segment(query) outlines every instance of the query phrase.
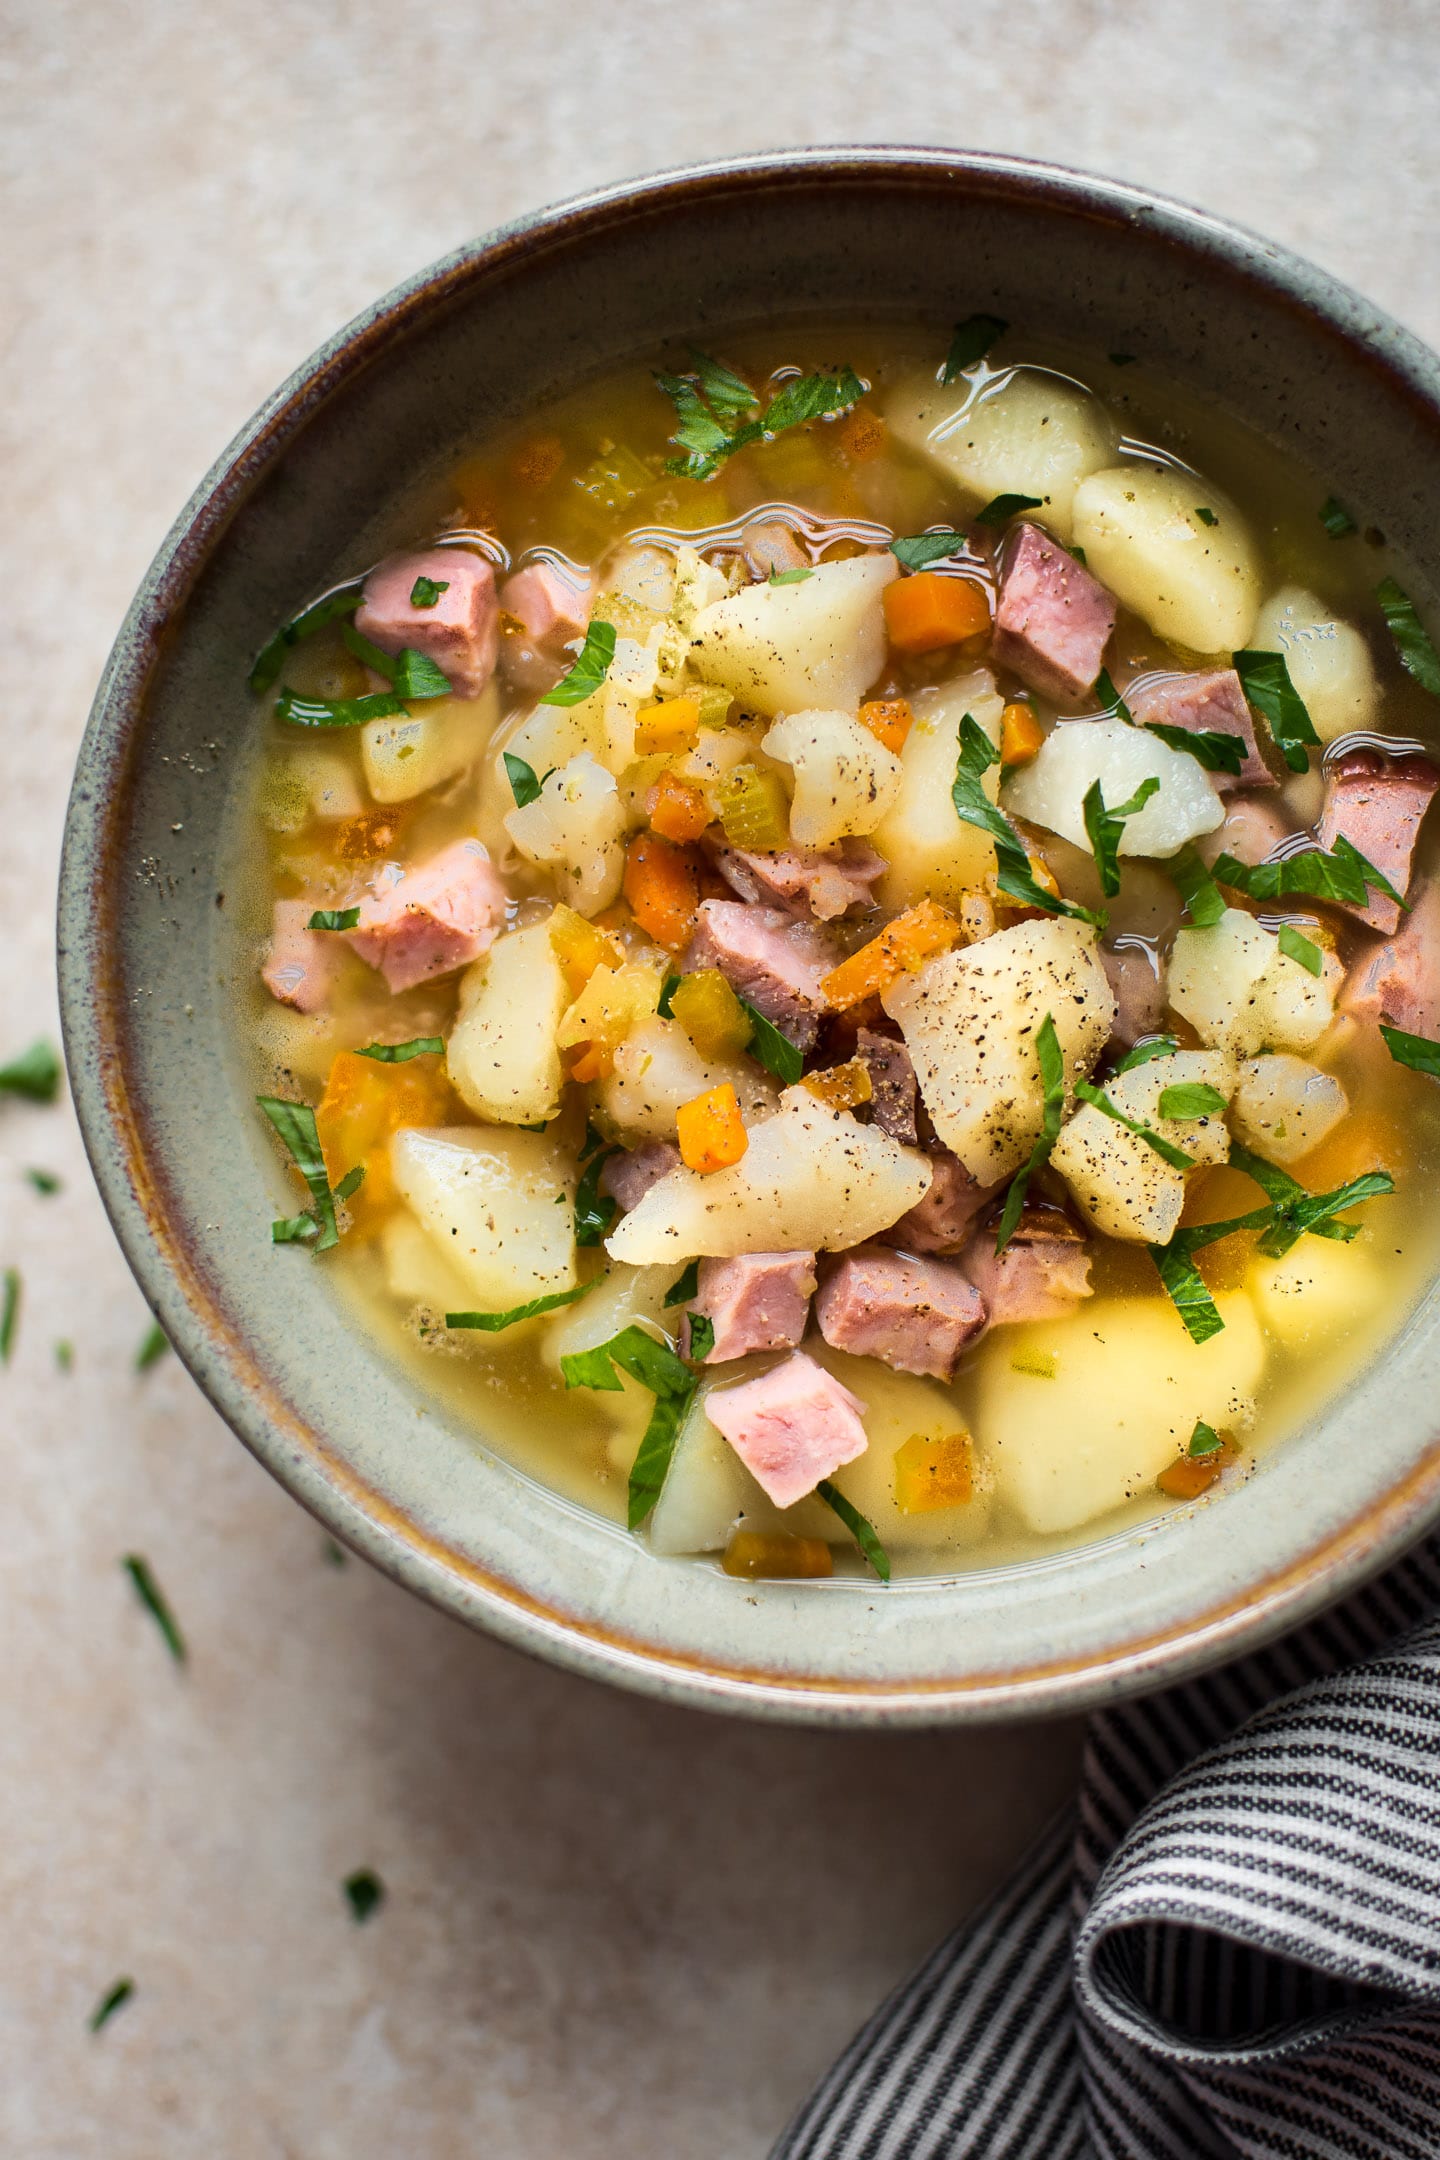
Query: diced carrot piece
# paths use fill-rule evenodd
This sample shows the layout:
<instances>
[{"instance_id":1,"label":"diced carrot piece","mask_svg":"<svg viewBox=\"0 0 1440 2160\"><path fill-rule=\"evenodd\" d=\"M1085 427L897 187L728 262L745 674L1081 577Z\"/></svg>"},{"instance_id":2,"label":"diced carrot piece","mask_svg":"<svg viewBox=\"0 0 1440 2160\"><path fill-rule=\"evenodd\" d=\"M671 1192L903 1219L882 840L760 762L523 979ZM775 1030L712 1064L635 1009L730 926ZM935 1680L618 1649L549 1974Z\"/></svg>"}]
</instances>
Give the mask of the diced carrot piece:
<instances>
[{"instance_id":1,"label":"diced carrot piece","mask_svg":"<svg viewBox=\"0 0 1440 2160\"><path fill-rule=\"evenodd\" d=\"M856 1058L845 1063L805 1075L801 1083L831 1109L846 1110L872 1099L873 1085L869 1069L863 1060Z\"/></svg>"},{"instance_id":2,"label":"diced carrot piece","mask_svg":"<svg viewBox=\"0 0 1440 2160\"><path fill-rule=\"evenodd\" d=\"M558 436L552 434L534 437L522 445L511 460L510 471L518 486L537 492L545 487L555 478L564 462L565 452L563 443Z\"/></svg>"},{"instance_id":3,"label":"diced carrot piece","mask_svg":"<svg viewBox=\"0 0 1440 2160\"><path fill-rule=\"evenodd\" d=\"M894 1458L896 1499L899 1507L907 1513L919 1513L968 1504L974 1491L972 1442L968 1433L959 1431L938 1438L916 1433L897 1450Z\"/></svg>"},{"instance_id":4,"label":"diced carrot piece","mask_svg":"<svg viewBox=\"0 0 1440 2160\"><path fill-rule=\"evenodd\" d=\"M1212 1487L1220 1478L1224 1469L1240 1452L1238 1444L1229 1433L1220 1433L1220 1447L1200 1456L1185 1453L1159 1473L1156 1480L1157 1488L1169 1497L1180 1499L1193 1499Z\"/></svg>"},{"instance_id":5,"label":"diced carrot piece","mask_svg":"<svg viewBox=\"0 0 1440 2160\"><path fill-rule=\"evenodd\" d=\"M603 965L617 970L623 966L625 956L619 946L598 927L561 902L556 906L548 922L550 942L565 974L572 998L578 997L597 969Z\"/></svg>"},{"instance_id":6,"label":"diced carrot piece","mask_svg":"<svg viewBox=\"0 0 1440 2160\"><path fill-rule=\"evenodd\" d=\"M922 654L976 636L990 628L990 607L984 589L969 579L935 572L920 572L893 582L884 591L884 609L890 645L903 654Z\"/></svg>"},{"instance_id":7,"label":"diced carrot piece","mask_svg":"<svg viewBox=\"0 0 1440 2160\"><path fill-rule=\"evenodd\" d=\"M732 1533L722 1560L723 1570L730 1576L745 1579L802 1579L828 1577L834 1572L830 1547L821 1540L801 1537L786 1533L762 1533L737 1530Z\"/></svg>"},{"instance_id":8,"label":"diced carrot piece","mask_svg":"<svg viewBox=\"0 0 1440 2160\"><path fill-rule=\"evenodd\" d=\"M635 750L637 755L677 752L693 747L697 739L700 720L700 708L696 698L680 697L640 708L635 716Z\"/></svg>"},{"instance_id":9,"label":"diced carrot piece","mask_svg":"<svg viewBox=\"0 0 1440 2160\"><path fill-rule=\"evenodd\" d=\"M440 1059L430 1057L398 1063L381 1063L346 1050L334 1058L316 1114L317 1129L332 1186L357 1164L364 1164L366 1177L348 1204L355 1229L365 1235L377 1229L396 1198L390 1167L389 1142L399 1129L417 1126L444 1126L456 1115L455 1101Z\"/></svg>"},{"instance_id":10,"label":"diced carrot piece","mask_svg":"<svg viewBox=\"0 0 1440 2160\"><path fill-rule=\"evenodd\" d=\"M371 860L384 858L394 854L399 835L401 819L395 811L365 813L341 821L334 829L335 853L343 860Z\"/></svg>"},{"instance_id":11,"label":"diced carrot piece","mask_svg":"<svg viewBox=\"0 0 1440 2160\"><path fill-rule=\"evenodd\" d=\"M1027 764L1033 760L1045 740L1044 729L1032 705L1021 701L1006 703L1001 716L1001 745L1002 765L1012 767Z\"/></svg>"},{"instance_id":12,"label":"diced carrot piece","mask_svg":"<svg viewBox=\"0 0 1440 2160\"><path fill-rule=\"evenodd\" d=\"M838 432L839 447L851 458L859 462L867 461L880 453L886 444L887 430L883 421L878 415L857 405L840 425Z\"/></svg>"},{"instance_id":13,"label":"diced carrot piece","mask_svg":"<svg viewBox=\"0 0 1440 2160\"><path fill-rule=\"evenodd\" d=\"M706 1175L729 1167L741 1160L749 1144L735 1088L727 1082L679 1106L677 1113L677 1133L682 1160L688 1168Z\"/></svg>"},{"instance_id":14,"label":"diced carrot piece","mask_svg":"<svg viewBox=\"0 0 1440 2160\"><path fill-rule=\"evenodd\" d=\"M902 698L869 701L860 706L858 716L861 723L891 752L898 754L902 748L913 723L913 713L909 702Z\"/></svg>"},{"instance_id":15,"label":"diced carrot piece","mask_svg":"<svg viewBox=\"0 0 1440 2160\"><path fill-rule=\"evenodd\" d=\"M950 913L928 898L896 918L876 937L823 978L822 989L831 1006L842 1010L887 987L904 973L918 969L925 959L957 942L960 927Z\"/></svg>"},{"instance_id":16,"label":"diced carrot piece","mask_svg":"<svg viewBox=\"0 0 1440 2160\"><path fill-rule=\"evenodd\" d=\"M746 1048L754 1032L754 1024L744 1010L732 986L718 969L706 968L686 974L670 996L670 1011L702 1057L712 1059L738 1054Z\"/></svg>"},{"instance_id":17,"label":"diced carrot piece","mask_svg":"<svg viewBox=\"0 0 1440 2160\"><path fill-rule=\"evenodd\" d=\"M609 1077L614 1068L613 1053L604 1045L584 1042L566 1054L568 1065L568 1077L581 1085Z\"/></svg>"},{"instance_id":18,"label":"diced carrot piece","mask_svg":"<svg viewBox=\"0 0 1440 2160\"><path fill-rule=\"evenodd\" d=\"M648 797L648 812L652 828L668 840L682 844L697 840L711 821L709 808L702 790L671 772L663 773Z\"/></svg>"},{"instance_id":19,"label":"diced carrot piece","mask_svg":"<svg viewBox=\"0 0 1440 2160\"><path fill-rule=\"evenodd\" d=\"M640 927L667 951L679 952L690 939L699 902L699 887L696 866L687 855L658 834L644 833L635 836L628 846L623 891Z\"/></svg>"}]
</instances>

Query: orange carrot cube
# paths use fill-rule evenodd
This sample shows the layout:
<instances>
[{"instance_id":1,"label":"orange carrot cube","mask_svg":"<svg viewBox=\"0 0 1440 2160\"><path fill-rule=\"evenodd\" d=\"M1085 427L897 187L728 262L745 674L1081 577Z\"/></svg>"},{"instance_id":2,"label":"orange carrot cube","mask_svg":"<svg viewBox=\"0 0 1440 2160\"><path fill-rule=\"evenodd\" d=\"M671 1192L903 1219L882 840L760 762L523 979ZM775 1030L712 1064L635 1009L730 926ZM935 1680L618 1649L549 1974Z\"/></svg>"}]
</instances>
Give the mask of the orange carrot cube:
<instances>
[{"instance_id":1,"label":"orange carrot cube","mask_svg":"<svg viewBox=\"0 0 1440 2160\"><path fill-rule=\"evenodd\" d=\"M749 1143L734 1085L725 1083L681 1105L677 1113L677 1133L682 1160L687 1167L704 1175L732 1166L742 1158Z\"/></svg>"},{"instance_id":2,"label":"orange carrot cube","mask_svg":"<svg viewBox=\"0 0 1440 2160\"><path fill-rule=\"evenodd\" d=\"M921 572L891 583L884 591L884 609L890 645L903 654L923 654L982 634L990 628L990 605L984 589L967 578L936 572Z\"/></svg>"},{"instance_id":3,"label":"orange carrot cube","mask_svg":"<svg viewBox=\"0 0 1440 2160\"><path fill-rule=\"evenodd\" d=\"M1035 758L1045 739L1044 729L1033 707L1027 703L1015 701L1006 704L1001 714L1001 743L1002 765L1012 767L1028 764Z\"/></svg>"},{"instance_id":4,"label":"orange carrot cube","mask_svg":"<svg viewBox=\"0 0 1440 2160\"><path fill-rule=\"evenodd\" d=\"M652 829L670 841L683 844L697 840L711 821L709 808L702 790L668 770L660 777L648 798L648 813Z\"/></svg>"},{"instance_id":5,"label":"orange carrot cube","mask_svg":"<svg viewBox=\"0 0 1440 2160\"><path fill-rule=\"evenodd\" d=\"M913 713L909 702L901 698L868 701L860 706L858 716L861 723L891 752L898 754L902 748L913 723Z\"/></svg>"},{"instance_id":6,"label":"orange carrot cube","mask_svg":"<svg viewBox=\"0 0 1440 2160\"><path fill-rule=\"evenodd\" d=\"M972 1442L968 1433L959 1431L937 1438L922 1434L914 1435L898 1449L894 1458L896 1500L901 1510L914 1514L968 1504L974 1491Z\"/></svg>"},{"instance_id":7,"label":"orange carrot cube","mask_svg":"<svg viewBox=\"0 0 1440 2160\"><path fill-rule=\"evenodd\" d=\"M844 1009L882 991L906 972L916 970L926 958L955 944L960 928L953 915L928 898L897 917L886 929L824 977L821 988L833 1009Z\"/></svg>"},{"instance_id":8,"label":"orange carrot cube","mask_svg":"<svg viewBox=\"0 0 1440 2160\"><path fill-rule=\"evenodd\" d=\"M684 852L656 833L643 833L630 840L622 890L641 929L669 952L678 952L689 942L700 897L697 864Z\"/></svg>"},{"instance_id":9,"label":"orange carrot cube","mask_svg":"<svg viewBox=\"0 0 1440 2160\"><path fill-rule=\"evenodd\" d=\"M637 756L683 751L693 747L697 739L700 719L700 709L697 699L688 696L671 699L640 708L635 715L635 751Z\"/></svg>"}]
</instances>

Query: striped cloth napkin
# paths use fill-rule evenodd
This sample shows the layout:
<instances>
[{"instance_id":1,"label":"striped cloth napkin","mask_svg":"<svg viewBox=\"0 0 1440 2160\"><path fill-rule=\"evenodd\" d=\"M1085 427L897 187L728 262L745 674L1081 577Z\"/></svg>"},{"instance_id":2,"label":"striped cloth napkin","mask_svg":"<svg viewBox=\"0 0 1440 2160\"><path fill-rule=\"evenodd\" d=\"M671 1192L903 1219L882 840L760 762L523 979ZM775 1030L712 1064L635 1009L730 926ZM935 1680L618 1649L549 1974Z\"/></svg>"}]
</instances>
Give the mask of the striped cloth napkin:
<instances>
[{"instance_id":1,"label":"striped cloth napkin","mask_svg":"<svg viewBox=\"0 0 1440 2160\"><path fill-rule=\"evenodd\" d=\"M1440 1540L1420 1549L1348 1604L1244 1662L1093 1719L1078 1802L1047 1834L1015 1878L880 2008L817 2088L775 2147L771 2160L1223 2160L1436 2160L1440 2153Z\"/></svg>"}]
</instances>

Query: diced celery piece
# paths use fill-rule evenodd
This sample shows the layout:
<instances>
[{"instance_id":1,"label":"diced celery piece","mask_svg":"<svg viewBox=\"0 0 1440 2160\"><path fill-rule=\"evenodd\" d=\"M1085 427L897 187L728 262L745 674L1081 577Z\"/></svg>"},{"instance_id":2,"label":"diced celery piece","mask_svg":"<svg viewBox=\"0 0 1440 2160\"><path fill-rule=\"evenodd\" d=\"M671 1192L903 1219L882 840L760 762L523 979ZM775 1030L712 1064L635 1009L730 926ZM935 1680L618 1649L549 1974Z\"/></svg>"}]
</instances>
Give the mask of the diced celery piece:
<instances>
[{"instance_id":1,"label":"diced celery piece","mask_svg":"<svg viewBox=\"0 0 1440 2160\"><path fill-rule=\"evenodd\" d=\"M778 776L745 762L720 778L714 785L711 798L730 845L756 852L779 852L790 845L787 797Z\"/></svg>"}]
</instances>

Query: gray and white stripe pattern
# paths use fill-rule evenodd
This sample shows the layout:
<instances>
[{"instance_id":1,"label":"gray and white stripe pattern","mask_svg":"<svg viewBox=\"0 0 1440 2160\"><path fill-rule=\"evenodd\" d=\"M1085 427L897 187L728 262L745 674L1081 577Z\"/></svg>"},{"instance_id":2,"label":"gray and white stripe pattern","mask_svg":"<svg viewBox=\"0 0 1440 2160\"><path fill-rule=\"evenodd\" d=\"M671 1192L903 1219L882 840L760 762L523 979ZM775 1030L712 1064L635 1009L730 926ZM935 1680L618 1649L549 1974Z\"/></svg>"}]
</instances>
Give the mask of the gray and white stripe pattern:
<instances>
[{"instance_id":1,"label":"gray and white stripe pattern","mask_svg":"<svg viewBox=\"0 0 1440 2160\"><path fill-rule=\"evenodd\" d=\"M804 2105L773 2151L774 2160L1312 2160L1440 2160L1440 1541L1419 1550L1349 1604L1245 1662L1093 1720L1077 1806L1054 1825L1013 1880L880 2008Z\"/></svg>"}]
</instances>

